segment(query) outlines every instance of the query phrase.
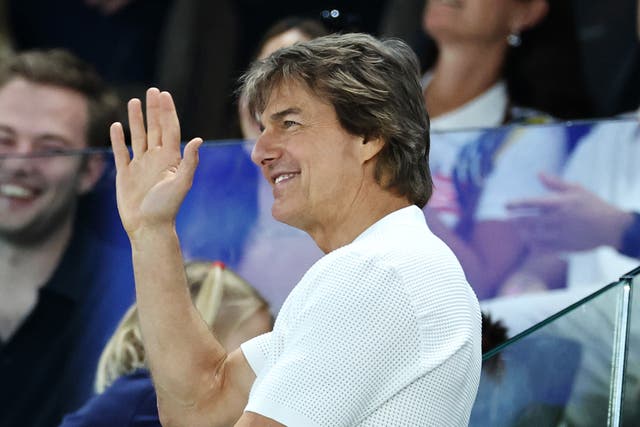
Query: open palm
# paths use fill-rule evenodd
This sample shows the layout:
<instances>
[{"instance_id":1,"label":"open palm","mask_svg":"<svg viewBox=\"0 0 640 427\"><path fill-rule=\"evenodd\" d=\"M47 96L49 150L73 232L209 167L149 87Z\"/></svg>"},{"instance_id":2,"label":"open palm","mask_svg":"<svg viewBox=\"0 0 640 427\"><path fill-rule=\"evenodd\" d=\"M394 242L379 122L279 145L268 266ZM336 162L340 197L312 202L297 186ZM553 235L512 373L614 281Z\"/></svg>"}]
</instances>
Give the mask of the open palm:
<instances>
[{"instance_id":1,"label":"open palm","mask_svg":"<svg viewBox=\"0 0 640 427\"><path fill-rule=\"evenodd\" d=\"M183 158L180 152L180 127L175 107L170 94L151 87L147 92L146 103L146 113L147 125L146 129L140 100L132 99L128 104L128 112L131 134L132 158L126 145L123 129L121 123L114 123L111 128L111 140L117 173L116 180L116 189L118 209L124 227L131 238L143 227L170 225L174 223L180 206L190 188L198 161L198 148L203 141L199 138L192 139L185 147Z\"/></svg>"}]
</instances>

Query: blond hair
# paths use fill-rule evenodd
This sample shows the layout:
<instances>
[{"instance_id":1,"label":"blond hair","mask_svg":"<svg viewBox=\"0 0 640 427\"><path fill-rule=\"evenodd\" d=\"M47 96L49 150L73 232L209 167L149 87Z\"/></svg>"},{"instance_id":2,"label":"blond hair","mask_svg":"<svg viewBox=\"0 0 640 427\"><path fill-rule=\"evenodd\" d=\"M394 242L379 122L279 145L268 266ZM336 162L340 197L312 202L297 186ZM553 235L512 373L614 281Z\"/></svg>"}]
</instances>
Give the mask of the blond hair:
<instances>
[{"instance_id":1,"label":"blond hair","mask_svg":"<svg viewBox=\"0 0 640 427\"><path fill-rule=\"evenodd\" d=\"M185 264L185 270L193 301L202 318L215 332L216 337L224 345L239 327L242 323L261 310L268 310L268 304L252 286L220 262L190 262ZM101 354L96 374L95 389L97 393L101 393L118 378L131 373L140 368L146 368L146 358L138 319L137 308L134 303L127 311Z\"/></svg>"}]
</instances>

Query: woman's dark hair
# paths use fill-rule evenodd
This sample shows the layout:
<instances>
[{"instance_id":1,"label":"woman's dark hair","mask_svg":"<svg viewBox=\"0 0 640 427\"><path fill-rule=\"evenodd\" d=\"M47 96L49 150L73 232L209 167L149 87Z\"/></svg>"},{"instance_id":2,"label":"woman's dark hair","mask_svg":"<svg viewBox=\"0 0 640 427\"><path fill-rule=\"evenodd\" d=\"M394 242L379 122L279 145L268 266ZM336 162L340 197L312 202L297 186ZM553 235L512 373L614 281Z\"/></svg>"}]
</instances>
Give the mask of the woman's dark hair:
<instances>
[{"instance_id":1,"label":"woman's dark hair","mask_svg":"<svg viewBox=\"0 0 640 427\"><path fill-rule=\"evenodd\" d=\"M546 17L537 25L523 32L521 46L510 48L507 55L503 73L506 81L510 98L513 104L532 108L549 113L555 117L564 119L585 118L594 114L587 94L583 76L575 24L572 9L572 2L564 0L547 0L549 7Z\"/></svg>"}]
</instances>

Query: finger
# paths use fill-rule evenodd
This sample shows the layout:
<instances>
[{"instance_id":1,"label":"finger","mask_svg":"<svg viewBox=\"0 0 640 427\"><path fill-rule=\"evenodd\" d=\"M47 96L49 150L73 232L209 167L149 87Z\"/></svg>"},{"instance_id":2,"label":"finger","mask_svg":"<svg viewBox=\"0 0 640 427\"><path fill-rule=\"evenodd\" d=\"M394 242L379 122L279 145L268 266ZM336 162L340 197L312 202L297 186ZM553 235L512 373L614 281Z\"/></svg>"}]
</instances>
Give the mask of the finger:
<instances>
[{"instance_id":1,"label":"finger","mask_svg":"<svg viewBox=\"0 0 640 427\"><path fill-rule=\"evenodd\" d=\"M191 183L193 179L194 174L199 161L198 151L203 142L202 138L194 138L185 146L184 151L183 159L178 168L178 173L185 182Z\"/></svg>"},{"instance_id":2,"label":"finger","mask_svg":"<svg viewBox=\"0 0 640 427\"><path fill-rule=\"evenodd\" d=\"M140 100L134 98L129 101L128 106L128 116L131 135L131 142L134 158L142 155L147 149L147 138L144 123L144 119Z\"/></svg>"},{"instance_id":3,"label":"finger","mask_svg":"<svg viewBox=\"0 0 640 427\"><path fill-rule=\"evenodd\" d=\"M570 190L574 187L574 185L565 181L561 178L557 176L550 174L545 173L541 173L538 175L541 183L548 189L553 191L562 192Z\"/></svg>"},{"instance_id":4,"label":"finger","mask_svg":"<svg viewBox=\"0 0 640 427\"><path fill-rule=\"evenodd\" d=\"M147 142L150 150L151 149L162 145L162 133L160 113L160 91L156 88L148 88L146 95L146 104L147 130L148 134L147 138Z\"/></svg>"},{"instance_id":5,"label":"finger","mask_svg":"<svg viewBox=\"0 0 640 427\"><path fill-rule=\"evenodd\" d=\"M174 149L179 150L180 144L180 126L174 102L169 92L164 91L160 93L159 105L160 115L160 124L162 131L162 144Z\"/></svg>"},{"instance_id":6,"label":"finger","mask_svg":"<svg viewBox=\"0 0 640 427\"><path fill-rule=\"evenodd\" d=\"M110 130L110 136L112 148L116 168L116 172L117 171L121 170L128 165L130 161L130 157L129 152L126 146L124 133L123 128L121 123L117 122L111 125Z\"/></svg>"},{"instance_id":7,"label":"finger","mask_svg":"<svg viewBox=\"0 0 640 427\"><path fill-rule=\"evenodd\" d=\"M530 214L536 214L550 210L558 205L559 199L553 196L545 196L534 198L522 199L509 202L505 205L508 210L515 214L519 212Z\"/></svg>"}]
</instances>

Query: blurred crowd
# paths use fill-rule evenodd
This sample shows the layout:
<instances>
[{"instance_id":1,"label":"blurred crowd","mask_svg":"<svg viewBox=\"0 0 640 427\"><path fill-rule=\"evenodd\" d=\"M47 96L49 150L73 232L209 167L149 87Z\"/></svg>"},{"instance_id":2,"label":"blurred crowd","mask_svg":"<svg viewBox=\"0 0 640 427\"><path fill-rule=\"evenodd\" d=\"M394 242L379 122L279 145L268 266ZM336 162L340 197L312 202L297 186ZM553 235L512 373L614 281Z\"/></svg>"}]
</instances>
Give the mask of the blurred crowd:
<instances>
[{"instance_id":1,"label":"blurred crowd","mask_svg":"<svg viewBox=\"0 0 640 427\"><path fill-rule=\"evenodd\" d=\"M591 0L537 1L433 1L427 14L424 0L326 1L297 2L285 0L273 2L180 0L70 0L62 2L49 2L42 0L3 0L0 4L0 49L18 51L39 48L65 48L93 65L108 82L115 85L124 99L142 95L145 88L154 85L172 91L184 122L185 135L198 135L208 139L238 138L242 134L236 116L234 92L238 77L256 55L256 48L266 29L285 16L294 15L321 21L329 32L364 31L378 36L402 38L412 46L420 59L428 86L426 96L432 117L438 116L465 101L502 79L510 102L508 112L518 118L524 112L510 107L526 107L565 119L612 116L635 108L640 91L640 85L634 77L640 63L635 32L635 0L618 0L610 5ZM510 39L508 51L501 53L483 42L498 34ZM447 28L449 17L444 9L462 6L465 11L452 33ZM469 80L463 88L457 88L450 67ZM511 22L513 5L518 9L529 9L518 23ZM475 38L475 45L465 47L457 43L465 37ZM465 57L466 64L455 63L461 54ZM464 67L476 71L470 75Z\"/></svg>"},{"instance_id":2,"label":"blurred crowd","mask_svg":"<svg viewBox=\"0 0 640 427\"><path fill-rule=\"evenodd\" d=\"M41 366L65 366L32 382L29 389L44 391L43 381L50 381L50 389L73 395L68 401L39 394L21 400L6 386L2 396L18 399L18 410L4 414L9 423L29 413L33 401L46 401L49 406L32 425L45 425L80 406L90 392L98 356L134 296L129 259L103 242L78 242L77 230L98 228L77 218L101 211L91 193L100 188L105 159L51 159L32 164L19 157L50 149L82 149L106 147L106 123L124 116L125 104L114 99L143 98L146 88L156 86L173 93L185 141L196 135L213 142L230 139L256 140L262 130L237 92L239 78L252 61L264 59L279 48L335 32L363 32L405 40L420 60L423 93L431 124L430 167L436 191L423 210L429 226L455 253L484 308L503 323L500 341L541 320L637 266L640 255L640 143L636 111L640 103L640 13L637 0L414 0L336 1L76 0L0 0L0 198L7 198L0 205L0 260L7 268L0 282L0 291L8 293L9 272L28 281L28 296L20 296L22 304L0 303L0 360L14 383L26 382L27 372L45 346L59 346ZM250 312L271 310L276 315L285 294L320 253L311 241L301 239L270 219L271 187L260 180L252 193L228 209L226 220L239 229L219 239L242 255L231 266L263 294L264 299L243 282L244 296L253 301ZM113 261L99 267L114 273L118 264L128 271L102 281L118 281L118 289L90 288L82 304L95 304L94 319L36 294L43 284L72 282L65 274L86 245L97 243ZM92 125L96 108L90 104L90 117L72 115L79 102L106 103L110 113L101 118L102 131L50 143L48 116L68 126ZM155 400L138 332L132 345L140 360L108 380L140 385L156 426ZM34 223L20 222L12 208L23 209L29 200L50 192L50 204L32 207L44 225L33 235ZM109 393L66 419L66 425L90 425L111 397ZM57 342L43 306L69 311L67 335ZM192 228L183 232L195 240L218 227L204 207L196 206L211 224L201 225L195 213L186 214ZM116 94L109 92L85 66L57 51L50 57L28 52L61 48L93 67ZM216 198L207 193L195 200L205 206L235 197L221 184ZM242 339L271 328L271 317L263 316L260 324L242 334ZM28 347L22 337L34 330L48 339ZM101 323L98 334L72 336L90 324L87 319ZM204 263L199 275L236 273ZM580 126L582 119L619 118L620 122ZM246 152L240 149L228 158L249 163ZM31 276L43 262L33 254L47 252L46 268ZM48 64L62 67L52 76L38 68ZM43 135L34 136L29 123L43 123ZM67 102L69 114L45 106ZM89 264L79 280L99 275ZM17 255L33 261L32 265L11 264ZM50 87L81 91L82 99ZM32 352L22 363L11 353ZM77 384L70 384L68 375L78 368ZM583 422L581 408L568 422ZM136 327L133 306L125 318ZM71 83L77 75L91 83ZM245 180L254 186L255 171ZM18 161L1 157L18 153ZM64 69L75 70L67 80ZM62 213L51 220L53 208ZM225 307L218 301L214 314ZM230 348L240 344L229 337ZM548 290L538 299L528 297ZM281 288L269 287L280 280Z\"/></svg>"}]
</instances>

